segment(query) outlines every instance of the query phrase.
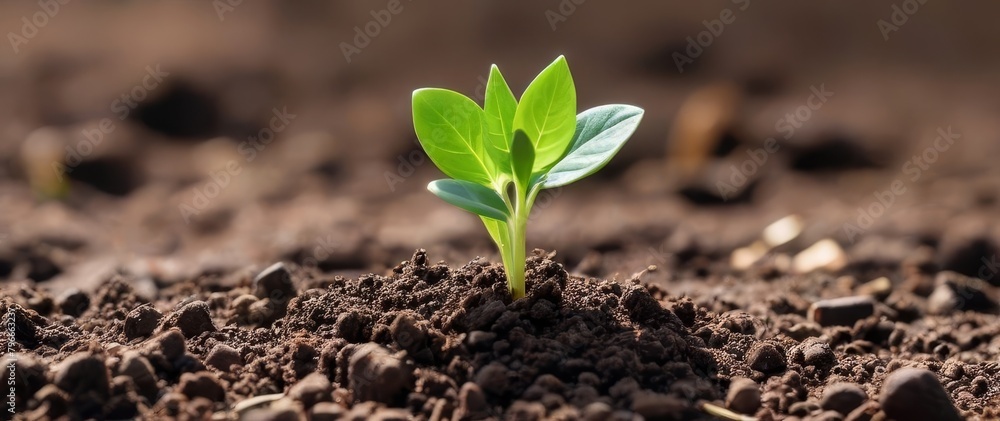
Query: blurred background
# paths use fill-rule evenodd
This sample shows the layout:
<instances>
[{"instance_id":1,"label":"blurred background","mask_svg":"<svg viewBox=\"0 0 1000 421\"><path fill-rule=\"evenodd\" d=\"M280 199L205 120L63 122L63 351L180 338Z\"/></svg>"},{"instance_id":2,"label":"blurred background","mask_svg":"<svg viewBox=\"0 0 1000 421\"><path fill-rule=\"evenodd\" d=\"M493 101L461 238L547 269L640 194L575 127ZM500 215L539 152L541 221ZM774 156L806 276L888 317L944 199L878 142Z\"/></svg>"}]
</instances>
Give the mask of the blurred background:
<instances>
[{"instance_id":1,"label":"blurred background","mask_svg":"<svg viewBox=\"0 0 1000 421\"><path fill-rule=\"evenodd\" d=\"M580 110L607 103L630 103L647 110L638 132L605 170L585 181L542 195L529 231L529 246L552 250L573 272L594 276L625 276L657 264L656 279L708 276L781 263L772 251L791 256L824 239L833 240L837 266L891 274L905 259L918 255L937 265L994 281L996 270L982 272L1000 239L997 211L1000 104L997 3L924 0L858 2L648 1L427 2L404 0L351 2L209 1L100 1L44 0L0 3L0 25L6 38L0 56L0 279L89 289L118 271L162 284L200 276L214 276L283 259L337 275L384 270L422 248L456 266L481 255L499 261L478 219L433 197L423 186L442 175L424 156L411 129L410 92L419 87L445 87L480 100L490 64L498 64L517 95L555 56L566 54L577 85ZM759 241L766 225L788 216L792 241Z\"/></svg>"}]
</instances>

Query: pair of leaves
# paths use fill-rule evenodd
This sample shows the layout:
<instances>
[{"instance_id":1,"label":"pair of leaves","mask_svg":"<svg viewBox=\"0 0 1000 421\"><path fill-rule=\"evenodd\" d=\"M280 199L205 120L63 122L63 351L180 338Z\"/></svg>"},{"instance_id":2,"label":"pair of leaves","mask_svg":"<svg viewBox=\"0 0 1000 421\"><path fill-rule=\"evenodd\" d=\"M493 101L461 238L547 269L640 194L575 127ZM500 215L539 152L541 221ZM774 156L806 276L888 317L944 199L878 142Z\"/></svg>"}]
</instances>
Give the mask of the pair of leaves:
<instances>
[{"instance_id":1,"label":"pair of leaves","mask_svg":"<svg viewBox=\"0 0 1000 421\"><path fill-rule=\"evenodd\" d=\"M626 105L609 105L595 108L576 115L576 91L565 57L560 56L531 82L518 102L497 67L492 66L486 89L485 103L483 109L462 94L443 89L421 89L414 92L413 101L414 127L421 144L433 162L447 175L454 178L434 181L427 187L435 194L452 204L482 216L490 229L487 219L506 221L510 216L510 210L503 198L508 181L514 181L522 194L535 187L548 188L562 186L594 173L606 164L634 131L643 113L641 109ZM491 236L500 243L494 230L490 230Z\"/></svg>"},{"instance_id":2,"label":"pair of leaves","mask_svg":"<svg viewBox=\"0 0 1000 421\"><path fill-rule=\"evenodd\" d=\"M484 108L480 108L472 100L457 92L435 88L415 90L413 97L413 111L414 127L421 144L433 162L448 176L497 188L513 178L512 148L517 130L523 131L531 143L534 157L531 173L538 174L548 170L564 155L569 146L575 128L576 100L575 86L565 58L560 56L537 76L524 92L519 104L496 65L492 66L487 84Z\"/></svg>"},{"instance_id":3,"label":"pair of leaves","mask_svg":"<svg viewBox=\"0 0 1000 421\"><path fill-rule=\"evenodd\" d=\"M552 167L550 171L536 178L535 183L541 183L541 188L553 188L566 185L586 177L603 168L621 148L636 129L643 115L643 109L628 105L615 104L596 107L581 113L577 120L575 133L568 153ZM435 181L429 185L429 189L443 199L456 206L488 218L503 220L510 216L500 195L488 187L465 181L444 179Z\"/></svg>"}]
</instances>

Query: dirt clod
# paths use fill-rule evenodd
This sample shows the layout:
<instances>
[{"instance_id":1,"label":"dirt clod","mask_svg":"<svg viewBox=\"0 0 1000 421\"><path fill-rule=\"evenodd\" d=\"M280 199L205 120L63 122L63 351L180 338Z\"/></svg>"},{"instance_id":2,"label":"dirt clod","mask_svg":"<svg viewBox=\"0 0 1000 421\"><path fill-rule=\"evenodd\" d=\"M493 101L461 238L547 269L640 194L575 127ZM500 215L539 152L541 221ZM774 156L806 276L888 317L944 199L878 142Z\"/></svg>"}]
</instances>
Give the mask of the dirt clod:
<instances>
[{"instance_id":1,"label":"dirt clod","mask_svg":"<svg viewBox=\"0 0 1000 421\"><path fill-rule=\"evenodd\" d=\"M833 410L844 416L848 415L855 409L862 405L868 398L864 390L858 385L851 383L838 383L826 387L822 398L819 405L825 410Z\"/></svg>"},{"instance_id":2,"label":"dirt clod","mask_svg":"<svg viewBox=\"0 0 1000 421\"><path fill-rule=\"evenodd\" d=\"M225 390L215 375L207 372L199 372L197 373L184 373L181 377L178 387L178 391L191 399L198 397L202 397L210 400L214 402L221 402L225 400Z\"/></svg>"},{"instance_id":3,"label":"dirt clod","mask_svg":"<svg viewBox=\"0 0 1000 421\"><path fill-rule=\"evenodd\" d=\"M399 404L407 391L413 389L413 368L403 360L401 356L392 354L389 350L375 343L369 343L358 346L350 357L348 372L349 383L356 399L364 401L372 401L392 405Z\"/></svg>"},{"instance_id":4,"label":"dirt clod","mask_svg":"<svg viewBox=\"0 0 1000 421\"><path fill-rule=\"evenodd\" d=\"M880 400L882 409L891 419L906 420L931 419L943 421L962 420L945 390L934 373L924 369L914 368L902 368L889 375L883 385Z\"/></svg>"},{"instance_id":5,"label":"dirt clod","mask_svg":"<svg viewBox=\"0 0 1000 421\"><path fill-rule=\"evenodd\" d=\"M782 372L787 367L786 358L783 352L775 344L768 342L760 342L750 349L746 357L747 364L753 369L768 374L772 374Z\"/></svg>"},{"instance_id":6,"label":"dirt clod","mask_svg":"<svg viewBox=\"0 0 1000 421\"><path fill-rule=\"evenodd\" d=\"M726 407L739 413L746 414L753 414L760 408L761 402L761 395L759 385L751 379L745 378L734 378L731 382L726 398Z\"/></svg>"},{"instance_id":7,"label":"dirt clod","mask_svg":"<svg viewBox=\"0 0 1000 421\"><path fill-rule=\"evenodd\" d=\"M185 305L165 318L163 322L163 328L168 329L172 327L178 327L185 338L193 338L205 332L215 332L217 329L212 319L209 307L207 303L203 301L193 301Z\"/></svg>"},{"instance_id":8,"label":"dirt clod","mask_svg":"<svg viewBox=\"0 0 1000 421\"><path fill-rule=\"evenodd\" d=\"M63 314L75 317L78 317L84 313L90 306L90 297L85 293L77 289L73 288L67 290L57 298L56 302L60 310Z\"/></svg>"},{"instance_id":9,"label":"dirt clod","mask_svg":"<svg viewBox=\"0 0 1000 421\"><path fill-rule=\"evenodd\" d=\"M208 366L224 372L232 372L232 366L243 366L244 362L238 351L230 346L223 344L218 344L209 352L205 359L205 364Z\"/></svg>"},{"instance_id":10,"label":"dirt clod","mask_svg":"<svg viewBox=\"0 0 1000 421\"><path fill-rule=\"evenodd\" d=\"M147 337L153 333L162 318L162 314L150 305L144 304L134 309L127 314L125 319L124 332L126 337L129 341Z\"/></svg>"},{"instance_id":11,"label":"dirt clod","mask_svg":"<svg viewBox=\"0 0 1000 421\"><path fill-rule=\"evenodd\" d=\"M308 409L321 402L332 402L332 397L333 387L329 380L326 376L320 373L312 373L301 380L290 388L288 392L288 396L293 399L302 403L303 407Z\"/></svg>"}]
</instances>

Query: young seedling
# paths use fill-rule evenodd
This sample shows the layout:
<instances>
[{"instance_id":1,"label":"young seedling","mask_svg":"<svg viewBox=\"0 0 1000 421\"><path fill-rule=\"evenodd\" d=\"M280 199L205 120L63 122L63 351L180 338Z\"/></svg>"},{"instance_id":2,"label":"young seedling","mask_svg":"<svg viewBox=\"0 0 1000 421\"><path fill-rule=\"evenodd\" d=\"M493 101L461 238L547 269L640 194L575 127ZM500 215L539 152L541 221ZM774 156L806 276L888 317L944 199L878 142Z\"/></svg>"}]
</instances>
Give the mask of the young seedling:
<instances>
[{"instance_id":1,"label":"young seedling","mask_svg":"<svg viewBox=\"0 0 1000 421\"><path fill-rule=\"evenodd\" d=\"M428 189L443 200L480 216L488 232L500 250L512 298L517 299L525 295L526 229L530 211L539 192L544 189L561 187L590 175L602 168L621 148L640 122L644 110L630 105L603 105L577 114L575 86L565 58L560 56L533 80L518 100L513 94L496 65L492 66L487 83L483 108L462 94L445 89L427 88L414 91L412 101L414 128L423 149L440 170L451 178L430 182Z\"/></svg>"}]
</instances>

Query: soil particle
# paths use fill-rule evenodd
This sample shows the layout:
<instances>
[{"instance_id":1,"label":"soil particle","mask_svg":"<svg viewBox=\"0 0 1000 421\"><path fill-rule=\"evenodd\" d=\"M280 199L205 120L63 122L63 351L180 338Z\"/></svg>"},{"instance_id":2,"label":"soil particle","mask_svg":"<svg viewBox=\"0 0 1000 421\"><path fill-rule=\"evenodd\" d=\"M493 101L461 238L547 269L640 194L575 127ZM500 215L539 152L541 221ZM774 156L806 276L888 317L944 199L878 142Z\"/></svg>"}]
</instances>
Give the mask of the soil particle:
<instances>
[{"instance_id":1,"label":"soil particle","mask_svg":"<svg viewBox=\"0 0 1000 421\"><path fill-rule=\"evenodd\" d=\"M292 280L292 276L283 263L279 262L265 269L256 276L253 281L253 290L256 297L260 299L269 298L279 302L286 303L297 295L297 291Z\"/></svg>"},{"instance_id":2,"label":"soil particle","mask_svg":"<svg viewBox=\"0 0 1000 421\"><path fill-rule=\"evenodd\" d=\"M490 413L490 408L483 390L475 383L467 382L461 388L459 395L459 404L456 415L460 419L474 420L486 418Z\"/></svg>"},{"instance_id":3,"label":"soil particle","mask_svg":"<svg viewBox=\"0 0 1000 421\"><path fill-rule=\"evenodd\" d=\"M162 327L164 330L175 327L179 328L185 338L194 338L205 332L215 332L217 329L212 319L209 307L207 303L203 301L193 301L186 304L176 311L172 313L163 320Z\"/></svg>"},{"instance_id":4,"label":"soil particle","mask_svg":"<svg viewBox=\"0 0 1000 421\"><path fill-rule=\"evenodd\" d=\"M635 413L641 416L646 420L670 420L683 419L684 414L689 406L687 402L675 396L663 394L646 392L638 392L632 397L633 402L632 409Z\"/></svg>"},{"instance_id":5,"label":"soil particle","mask_svg":"<svg viewBox=\"0 0 1000 421\"><path fill-rule=\"evenodd\" d=\"M54 368L54 384L71 396L71 401L75 412L84 418L101 414L103 406L110 394L110 377L103 356L93 354L86 352L81 352L67 358Z\"/></svg>"},{"instance_id":6,"label":"soil particle","mask_svg":"<svg viewBox=\"0 0 1000 421\"><path fill-rule=\"evenodd\" d=\"M78 317L84 313L89 308L91 303L90 298L87 294L75 288L72 288L67 290L59 296L56 302L61 312L66 315L74 317Z\"/></svg>"},{"instance_id":7,"label":"soil particle","mask_svg":"<svg viewBox=\"0 0 1000 421\"><path fill-rule=\"evenodd\" d=\"M217 344L208 354L205 359L205 364L222 372L234 372L231 366L237 366L242 367L244 362L238 351L230 346L223 344Z\"/></svg>"},{"instance_id":8,"label":"soil particle","mask_svg":"<svg viewBox=\"0 0 1000 421\"><path fill-rule=\"evenodd\" d=\"M401 354L393 354L386 348L374 343L367 343L354 348L349 360L348 377L351 389L356 399L363 401L370 401L382 403L389 405L399 405L407 392L413 389L413 367L404 360Z\"/></svg>"},{"instance_id":9,"label":"soil particle","mask_svg":"<svg viewBox=\"0 0 1000 421\"><path fill-rule=\"evenodd\" d=\"M148 360L136 351L128 351L123 354L116 373L131 378L137 392L148 399L152 403L160 389L157 385L157 380L152 367Z\"/></svg>"},{"instance_id":10,"label":"soil particle","mask_svg":"<svg viewBox=\"0 0 1000 421\"><path fill-rule=\"evenodd\" d=\"M426 347L427 336L424 328L418 324L415 317L409 314L404 313L400 313L395 319L389 327L393 340L399 348L405 350L412 355L419 355Z\"/></svg>"},{"instance_id":11,"label":"soil particle","mask_svg":"<svg viewBox=\"0 0 1000 421\"><path fill-rule=\"evenodd\" d=\"M214 402L223 402L225 399L226 392L219 380L214 374L207 372L199 372L197 373L185 373L181 375L180 381L177 390L186 396L191 399L198 397L202 397L210 400Z\"/></svg>"},{"instance_id":12,"label":"soil particle","mask_svg":"<svg viewBox=\"0 0 1000 421\"><path fill-rule=\"evenodd\" d=\"M790 358L792 362L808 367L814 367L819 370L826 371L833 367L837 362L836 356L833 350L829 344L820 338L808 338L791 349Z\"/></svg>"},{"instance_id":13,"label":"soil particle","mask_svg":"<svg viewBox=\"0 0 1000 421\"><path fill-rule=\"evenodd\" d=\"M312 421L334 421L341 420L345 413L347 412L345 408L339 404L328 402L319 402L312 407L309 412L309 419Z\"/></svg>"},{"instance_id":14,"label":"soil particle","mask_svg":"<svg viewBox=\"0 0 1000 421\"><path fill-rule=\"evenodd\" d=\"M163 316L158 310L147 304L143 304L130 311L125 318L124 331L127 340L133 340L147 337L153 333L161 320Z\"/></svg>"},{"instance_id":15,"label":"soil particle","mask_svg":"<svg viewBox=\"0 0 1000 421\"><path fill-rule=\"evenodd\" d=\"M945 315L955 311L996 312L998 304L994 297L996 296L995 288L980 279L972 278L953 272L940 272L935 279L936 286L933 292L928 298L927 304L929 313L937 315Z\"/></svg>"},{"instance_id":16,"label":"soil particle","mask_svg":"<svg viewBox=\"0 0 1000 421\"><path fill-rule=\"evenodd\" d=\"M745 378L732 378L725 402L728 408L739 413L746 414L753 414L760 408L761 402L761 395L759 385L751 379Z\"/></svg>"},{"instance_id":17,"label":"soil particle","mask_svg":"<svg viewBox=\"0 0 1000 421\"><path fill-rule=\"evenodd\" d=\"M825 410L833 410L844 416L848 415L855 409L862 405L868 398L864 390L858 385L851 383L838 383L826 387L819 405Z\"/></svg>"},{"instance_id":18,"label":"soil particle","mask_svg":"<svg viewBox=\"0 0 1000 421\"><path fill-rule=\"evenodd\" d=\"M747 364L753 369L766 374L773 374L783 372L787 366L786 358L782 349L772 342L759 342L752 347L747 354L746 359Z\"/></svg>"},{"instance_id":19,"label":"soil particle","mask_svg":"<svg viewBox=\"0 0 1000 421\"><path fill-rule=\"evenodd\" d=\"M875 307L873 299L869 296L853 296L819 301L814 303L809 310L809 319L823 326L853 326L855 322L870 316L874 314Z\"/></svg>"},{"instance_id":20,"label":"soil particle","mask_svg":"<svg viewBox=\"0 0 1000 421\"><path fill-rule=\"evenodd\" d=\"M884 418L884 413L881 413L879 404L874 401L868 401L851 412L845 419L845 421L871 421L875 419L877 415L880 417Z\"/></svg>"},{"instance_id":21,"label":"soil particle","mask_svg":"<svg viewBox=\"0 0 1000 421\"><path fill-rule=\"evenodd\" d=\"M332 402L332 397L333 387L328 378L319 372L308 375L292 386L288 392L288 396L293 399L302 403L303 407L308 409L320 402Z\"/></svg>"},{"instance_id":22,"label":"soil particle","mask_svg":"<svg viewBox=\"0 0 1000 421\"><path fill-rule=\"evenodd\" d=\"M148 351L161 354L169 362L175 362L186 353L186 346L184 336L179 329L174 328L165 332L152 339L149 343Z\"/></svg>"},{"instance_id":23,"label":"soil particle","mask_svg":"<svg viewBox=\"0 0 1000 421\"><path fill-rule=\"evenodd\" d=\"M506 390L509 384L510 371L503 364L497 363L490 363L479 370L475 377L475 382L479 385L486 391L495 395L502 395Z\"/></svg>"},{"instance_id":24,"label":"soil particle","mask_svg":"<svg viewBox=\"0 0 1000 421\"><path fill-rule=\"evenodd\" d=\"M610 419L614 409L606 403L598 401L597 402L593 402L585 406L583 410L583 419L586 421L601 421Z\"/></svg>"},{"instance_id":25,"label":"soil particle","mask_svg":"<svg viewBox=\"0 0 1000 421\"><path fill-rule=\"evenodd\" d=\"M923 419L945 421L962 419L952 403L947 393L935 375L926 369L914 368L900 368L888 376L883 385L880 397L881 407L889 418L900 420L919 420Z\"/></svg>"}]
</instances>

